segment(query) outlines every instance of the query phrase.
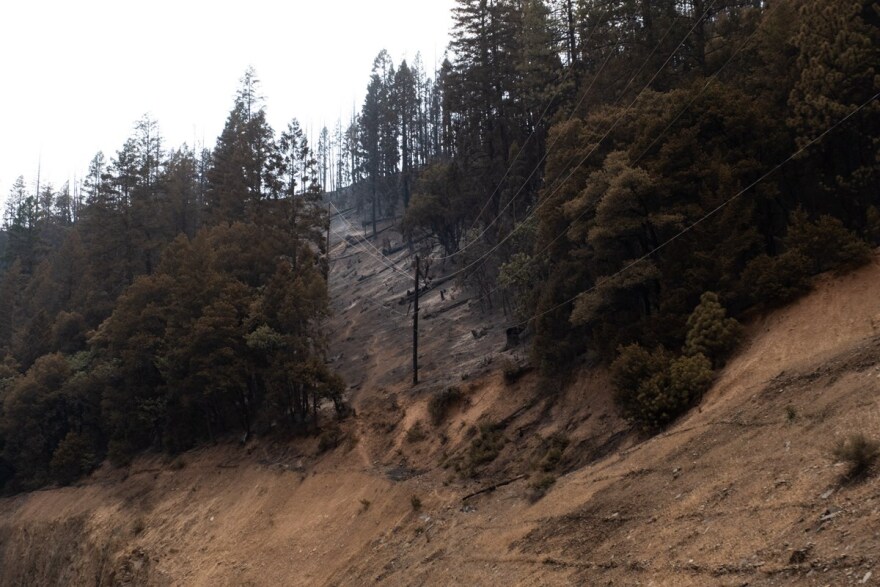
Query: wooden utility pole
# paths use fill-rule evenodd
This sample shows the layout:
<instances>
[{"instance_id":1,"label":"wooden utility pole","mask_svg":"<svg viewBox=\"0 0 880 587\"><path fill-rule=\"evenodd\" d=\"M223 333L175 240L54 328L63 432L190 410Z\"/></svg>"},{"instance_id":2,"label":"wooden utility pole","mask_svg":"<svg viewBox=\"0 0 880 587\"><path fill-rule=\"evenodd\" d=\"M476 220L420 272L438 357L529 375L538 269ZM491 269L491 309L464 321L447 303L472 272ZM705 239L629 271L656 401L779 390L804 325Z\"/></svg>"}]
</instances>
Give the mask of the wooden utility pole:
<instances>
[{"instance_id":1,"label":"wooden utility pole","mask_svg":"<svg viewBox=\"0 0 880 587\"><path fill-rule=\"evenodd\" d=\"M413 326L413 385L418 385L418 325L419 303L419 293L420 265L419 256L415 254L414 270L414 280L415 284L414 301Z\"/></svg>"}]
</instances>

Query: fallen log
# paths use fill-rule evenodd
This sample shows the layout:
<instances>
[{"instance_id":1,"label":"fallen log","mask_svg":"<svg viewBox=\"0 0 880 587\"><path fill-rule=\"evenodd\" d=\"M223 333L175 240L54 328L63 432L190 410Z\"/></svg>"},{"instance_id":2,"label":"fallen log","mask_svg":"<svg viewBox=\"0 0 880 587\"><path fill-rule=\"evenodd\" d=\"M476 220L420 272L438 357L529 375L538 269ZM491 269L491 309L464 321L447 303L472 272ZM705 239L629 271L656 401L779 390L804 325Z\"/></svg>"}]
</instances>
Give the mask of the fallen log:
<instances>
[{"instance_id":1,"label":"fallen log","mask_svg":"<svg viewBox=\"0 0 880 587\"><path fill-rule=\"evenodd\" d=\"M468 303L472 298L465 298L467 299L460 300L452 304L429 314L427 314L422 318L426 320L434 318L440 315L457 308Z\"/></svg>"},{"instance_id":2,"label":"fallen log","mask_svg":"<svg viewBox=\"0 0 880 587\"><path fill-rule=\"evenodd\" d=\"M491 485L469 494L463 497L462 502L478 495L494 491L499 488L513 483L517 481L528 477L528 474L522 474L517 476Z\"/></svg>"}]
</instances>

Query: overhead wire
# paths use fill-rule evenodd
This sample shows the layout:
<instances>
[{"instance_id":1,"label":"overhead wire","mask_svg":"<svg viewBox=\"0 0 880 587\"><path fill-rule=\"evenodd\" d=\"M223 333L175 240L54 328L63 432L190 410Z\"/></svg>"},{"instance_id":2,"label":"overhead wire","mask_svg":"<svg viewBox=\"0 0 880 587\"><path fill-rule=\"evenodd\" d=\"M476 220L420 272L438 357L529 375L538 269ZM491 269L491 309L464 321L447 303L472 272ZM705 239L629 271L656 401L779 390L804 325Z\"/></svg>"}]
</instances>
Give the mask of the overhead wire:
<instances>
[{"instance_id":1,"label":"overhead wire","mask_svg":"<svg viewBox=\"0 0 880 587\"><path fill-rule=\"evenodd\" d=\"M365 250L371 256L375 259L379 260L383 265L407 277L411 276L407 272L401 269L383 253L365 238L357 244L363 244L371 248L377 255L372 254ZM352 231L357 231L356 227L349 222L339 211L337 207L331 202L327 202L338 213L340 218ZM333 231L339 237L343 240L346 240L345 237Z\"/></svg>"},{"instance_id":2,"label":"overhead wire","mask_svg":"<svg viewBox=\"0 0 880 587\"><path fill-rule=\"evenodd\" d=\"M397 315L405 317L405 314L396 310L395 309L375 301L367 296L363 296L359 301L365 301L376 306L380 308L391 312ZM344 240L344 236L339 233L331 227L330 231L338 237ZM369 251L365 249L361 251L365 253L374 258L369 252ZM385 283L387 286L387 281Z\"/></svg>"},{"instance_id":3,"label":"overhead wire","mask_svg":"<svg viewBox=\"0 0 880 587\"><path fill-rule=\"evenodd\" d=\"M839 121L805 144L745 188L741 190L665 241L645 254L629 263L611 275L602 279L586 290L550 308L515 325L516 326L523 326L575 301L582 296L588 294L622 274L653 255L693 229L754 187L823 138L864 108L873 101L880 98L880 92L878 92Z\"/></svg>"},{"instance_id":4,"label":"overhead wire","mask_svg":"<svg viewBox=\"0 0 880 587\"><path fill-rule=\"evenodd\" d=\"M706 82L700 90L677 113L664 128L630 165L637 166L653 147L672 127L677 121L709 87L726 67L739 55L759 30L757 27L736 50L731 55L722 66L710 75ZM544 253L567 233L562 231L533 256L539 257ZM589 211L585 210L570 223L572 224L580 220ZM498 285L485 294L489 296L503 287ZM554 191L548 197L552 196L556 192Z\"/></svg>"},{"instance_id":5,"label":"overhead wire","mask_svg":"<svg viewBox=\"0 0 880 587\"><path fill-rule=\"evenodd\" d=\"M449 255L434 257L438 262L458 256L468 249L475 245L504 214L531 180L552 151L561 136L557 135L520 187L498 214L485 226L481 232L463 246ZM568 117L563 124L571 121L591 91L605 67L615 53L609 50L607 55L588 86L572 109ZM674 27L674 23L680 16L676 16L673 22L644 61L642 65L631 78L620 94L622 98L632 83L644 69ZM604 13L597 21L592 30L589 38L591 38L602 18L608 13ZM495 192L487 200L478 217L489 203ZM701 19L706 15L716 0L712 1ZM503 177L495 191L499 190ZM513 166L513 162L508 168L508 172ZM476 222L474 222L468 230L471 230ZM689 36L692 29L682 42ZM678 50L680 44L673 53ZM666 66L665 62L661 70Z\"/></svg>"},{"instance_id":6,"label":"overhead wire","mask_svg":"<svg viewBox=\"0 0 880 587\"><path fill-rule=\"evenodd\" d=\"M578 168L585 163L638 100L683 45L686 40L699 24L708 14L715 1L712 0L704 13L694 24L657 71L639 92L633 100L621 113L588 153L577 164L570 168L568 176L560 182L558 177L556 186L551 193L534 207L522 222L526 222L551 199L554 194L570 179ZM509 240L517 232L513 230L477 259L447 276L449 278L459 275L482 263L485 259Z\"/></svg>"}]
</instances>

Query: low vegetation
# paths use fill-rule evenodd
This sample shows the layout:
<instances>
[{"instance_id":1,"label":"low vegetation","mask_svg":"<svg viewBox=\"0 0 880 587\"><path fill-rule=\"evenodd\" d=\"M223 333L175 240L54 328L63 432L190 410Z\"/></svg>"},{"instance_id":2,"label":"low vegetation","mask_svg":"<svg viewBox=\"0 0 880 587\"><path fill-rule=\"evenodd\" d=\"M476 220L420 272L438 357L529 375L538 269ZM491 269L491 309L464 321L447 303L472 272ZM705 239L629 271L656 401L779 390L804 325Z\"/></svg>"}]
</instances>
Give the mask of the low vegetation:
<instances>
[{"instance_id":1,"label":"low vegetation","mask_svg":"<svg viewBox=\"0 0 880 587\"><path fill-rule=\"evenodd\" d=\"M853 433L839 440L832 449L832 455L837 461L845 463L848 467L845 478L851 480L856 480L866 476L880 456L880 442L861 433Z\"/></svg>"},{"instance_id":2,"label":"low vegetation","mask_svg":"<svg viewBox=\"0 0 880 587\"><path fill-rule=\"evenodd\" d=\"M446 418L451 409L460 403L464 400L464 396L459 387L452 386L432 395L428 402L428 413L434 426L440 425Z\"/></svg>"},{"instance_id":3,"label":"low vegetation","mask_svg":"<svg viewBox=\"0 0 880 587\"><path fill-rule=\"evenodd\" d=\"M421 421L417 421L407 430L405 439L409 443L416 443L424 441L428 435Z\"/></svg>"},{"instance_id":4,"label":"low vegetation","mask_svg":"<svg viewBox=\"0 0 880 587\"><path fill-rule=\"evenodd\" d=\"M477 426L473 426L468 429L468 434L471 438L471 442L460 456L448 459L447 463L451 465L458 474L465 478L471 478L477 476L482 468L496 459L507 442L502 430L495 422L485 422Z\"/></svg>"}]
</instances>

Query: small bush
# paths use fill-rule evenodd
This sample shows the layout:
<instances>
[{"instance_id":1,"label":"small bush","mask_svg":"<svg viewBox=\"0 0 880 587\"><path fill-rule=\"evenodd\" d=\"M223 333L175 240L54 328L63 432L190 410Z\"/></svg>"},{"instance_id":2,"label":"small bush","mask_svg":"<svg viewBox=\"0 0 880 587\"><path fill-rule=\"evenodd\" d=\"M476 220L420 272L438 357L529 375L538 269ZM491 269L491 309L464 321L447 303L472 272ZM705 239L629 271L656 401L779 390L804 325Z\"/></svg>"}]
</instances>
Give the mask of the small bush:
<instances>
[{"instance_id":1,"label":"small bush","mask_svg":"<svg viewBox=\"0 0 880 587\"><path fill-rule=\"evenodd\" d=\"M495 423L483 423L479 429L472 427L474 436L465 455L455 463L455 470L464 477L472 477L476 475L480 467L495 460L506 443L502 430Z\"/></svg>"},{"instance_id":2,"label":"small bush","mask_svg":"<svg viewBox=\"0 0 880 587\"><path fill-rule=\"evenodd\" d=\"M541 470L547 473L556 469L561 461L565 450L570 442L564 434L553 434L545 444L546 450L538 465Z\"/></svg>"},{"instance_id":3,"label":"small bush","mask_svg":"<svg viewBox=\"0 0 880 587\"><path fill-rule=\"evenodd\" d=\"M139 517L134 520L132 527L132 534L136 536L142 534L146 527L145 520L141 517Z\"/></svg>"},{"instance_id":4,"label":"small bush","mask_svg":"<svg viewBox=\"0 0 880 587\"><path fill-rule=\"evenodd\" d=\"M810 287L810 260L797 250L791 250L775 257L761 255L751 260L743 271L742 282L745 296L753 303L760 303L770 307L787 303L809 291Z\"/></svg>"},{"instance_id":5,"label":"small bush","mask_svg":"<svg viewBox=\"0 0 880 587\"><path fill-rule=\"evenodd\" d=\"M417 421L407 432L405 438L408 443L417 443L423 441L427 438L427 434L422 425L422 421Z\"/></svg>"},{"instance_id":6,"label":"small bush","mask_svg":"<svg viewBox=\"0 0 880 587\"><path fill-rule=\"evenodd\" d=\"M797 416L797 411L793 406L789 405L785 407L786 418L789 423L796 421Z\"/></svg>"},{"instance_id":7,"label":"small bush","mask_svg":"<svg viewBox=\"0 0 880 587\"><path fill-rule=\"evenodd\" d=\"M410 501L413 511L420 511L422 507L422 503L419 497L415 495L412 495Z\"/></svg>"},{"instance_id":8,"label":"small bush","mask_svg":"<svg viewBox=\"0 0 880 587\"><path fill-rule=\"evenodd\" d=\"M472 443L470 449L470 460L475 465L482 465L493 461L499 454L505 443L502 431L493 424L484 424L480 429L480 434Z\"/></svg>"},{"instance_id":9,"label":"small bush","mask_svg":"<svg viewBox=\"0 0 880 587\"><path fill-rule=\"evenodd\" d=\"M329 426L320 433L318 441L318 449L319 453L324 453L337 447L338 447L343 437L341 429L337 426Z\"/></svg>"},{"instance_id":10,"label":"small bush","mask_svg":"<svg viewBox=\"0 0 880 587\"><path fill-rule=\"evenodd\" d=\"M625 417L646 429L658 429L670 423L695 404L709 387L713 378L712 364L706 356L700 353L694 355L674 358L662 348L650 353L637 345L621 348L621 354L612 365L612 380L616 388L615 398Z\"/></svg>"},{"instance_id":11,"label":"small bush","mask_svg":"<svg viewBox=\"0 0 880 587\"><path fill-rule=\"evenodd\" d=\"M361 513L366 512L369 508L371 504L371 501L367 499L363 498L364 499L360 499L361 509L360 508Z\"/></svg>"},{"instance_id":12,"label":"small bush","mask_svg":"<svg viewBox=\"0 0 880 587\"><path fill-rule=\"evenodd\" d=\"M428 403L428 412L434 426L437 426L445 420L451 408L463 400L464 396L459 388L453 386L435 394L431 397Z\"/></svg>"},{"instance_id":13,"label":"small bush","mask_svg":"<svg viewBox=\"0 0 880 587\"><path fill-rule=\"evenodd\" d=\"M502 361L502 372L505 382L509 385L514 383L520 379L523 375L529 371L529 367L528 366L508 358Z\"/></svg>"},{"instance_id":14,"label":"small bush","mask_svg":"<svg viewBox=\"0 0 880 587\"><path fill-rule=\"evenodd\" d=\"M543 497L556 481L556 477L548 474L549 475L541 475L529 483L529 496L532 501L536 501Z\"/></svg>"},{"instance_id":15,"label":"small bush","mask_svg":"<svg viewBox=\"0 0 880 587\"><path fill-rule=\"evenodd\" d=\"M833 456L839 461L849 464L849 469L846 475L847 479L855 479L865 476L880 455L880 443L867 437L861 433L853 433L846 438L839 440L833 449Z\"/></svg>"},{"instance_id":16,"label":"small bush","mask_svg":"<svg viewBox=\"0 0 880 587\"><path fill-rule=\"evenodd\" d=\"M868 244L846 228L841 220L828 215L822 215L814 222L810 222L806 213L800 209L792 213L788 233L785 240L788 247L799 252L812 261L814 272L821 272L833 269L848 269L857 267L869 261L873 254Z\"/></svg>"}]
</instances>

